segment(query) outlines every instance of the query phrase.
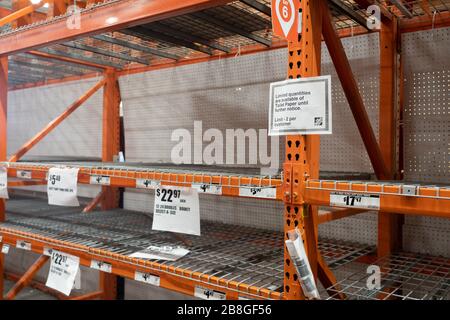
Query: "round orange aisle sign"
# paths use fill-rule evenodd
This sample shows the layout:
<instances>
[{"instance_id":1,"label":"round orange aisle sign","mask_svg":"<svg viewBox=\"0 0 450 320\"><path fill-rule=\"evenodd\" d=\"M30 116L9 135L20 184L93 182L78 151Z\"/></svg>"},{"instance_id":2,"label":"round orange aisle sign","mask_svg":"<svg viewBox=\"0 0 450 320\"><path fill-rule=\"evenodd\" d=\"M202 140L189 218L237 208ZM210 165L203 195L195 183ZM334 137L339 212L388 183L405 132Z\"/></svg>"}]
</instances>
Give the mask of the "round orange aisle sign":
<instances>
[{"instance_id":1,"label":"round orange aisle sign","mask_svg":"<svg viewBox=\"0 0 450 320\"><path fill-rule=\"evenodd\" d=\"M272 0L272 22L274 34L288 39L292 37L295 39L297 30L296 26L298 22L298 16L296 13L298 10L297 6L294 2L294 0Z\"/></svg>"}]
</instances>

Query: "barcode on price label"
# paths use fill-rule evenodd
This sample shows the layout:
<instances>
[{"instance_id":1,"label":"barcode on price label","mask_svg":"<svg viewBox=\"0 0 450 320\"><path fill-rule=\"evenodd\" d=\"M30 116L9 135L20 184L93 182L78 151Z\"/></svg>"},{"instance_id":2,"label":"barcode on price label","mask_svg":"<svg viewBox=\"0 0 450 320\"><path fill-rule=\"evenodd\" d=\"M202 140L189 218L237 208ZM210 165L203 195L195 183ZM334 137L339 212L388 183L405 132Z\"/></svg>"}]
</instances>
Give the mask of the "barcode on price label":
<instances>
[{"instance_id":1,"label":"barcode on price label","mask_svg":"<svg viewBox=\"0 0 450 320\"><path fill-rule=\"evenodd\" d=\"M136 188L145 189L155 189L160 183L160 182L156 180L144 179L136 179Z\"/></svg>"},{"instance_id":2,"label":"barcode on price label","mask_svg":"<svg viewBox=\"0 0 450 320\"><path fill-rule=\"evenodd\" d=\"M160 277L147 273L136 271L135 274L135 280L141 282L149 284L160 287Z\"/></svg>"},{"instance_id":3,"label":"barcode on price label","mask_svg":"<svg viewBox=\"0 0 450 320\"><path fill-rule=\"evenodd\" d=\"M93 269L95 269L103 272L110 273L112 272L112 266L111 264L96 260L91 260L91 265L89 266Z\"/></svg>"},{"instance_id":4,"label":"barcode on price label","mask_svg":"<svg viewBox=\"0 0 450 320\"><path fill-rule=\"evenodd\" d=\"M111 180L109 176L105 176L93 175L91 176L90 177L90 184L99 185L104 185L109 186L111 182L110 180Z\"/></svg>"},{"instance_id":5,"label":"barcode on price label","mask_svg":"<svg viewBox=\"0 0 450 320\"><path fill-rule=\"evenodd\" d=\"M8 254L9 252L10 246L8 244L4 244L2 247L1 252L3 254Z\"/></svg>"},{"instance_id":6,"label":"barcode on price label","mask_svg":"<svg viewBox=\"0 0 450 320\"><path fill-rule=\"evenodd\" d=\"M271 188L257 187L241 187L239 190L239 195L245 197L252 197L261 198L276 199L276 188L270 187Z\"/></svg>"},{"instance_id":7,"label":"barcode on price label","mask_svg":"<svg viewBox=\"0 0 450 320\"><path fill-rule=\"evenodd\" d=\"M17 170L17 176L18 178L27 179L32 179L32 173L31 171Z\"/></svg>"},{"instance_id":8,"label":"barcode on price label","mask_svg":"<svg viewBox=\"0 0 450 320\"><path fill-rule=\"evenodd\" d=\"M22 249L25 250L29 250L27 251L31 250L31 243L25 241L19 240L17 240L16 244L16 248Z\"/></svg>"},{"instance_id":9,"label":"barcode on price label","mask_svg":"<svg viewBox=\"0 0 450 320\"><path fill-rule=\"evenodd\" d=\"M376 210L380 209L380 199L379 195L359 194L353 194L341 192L335 192L330 194L330 206L343 207L359 208L368 209L376 209Z\"/></svg>"},{"instance_id":10,"label":"barcode on price label","mask_svg":"<svg viewBox=\"0 0 450 320\"><path fill-rule=\"evenodd\" d=\"M218 195L222 195L222 187L218 185L204 184L192 184L192 188L196 189L198 192L199 193L211 194Z\"/></svg>"},{"instance_id":11,"label":"barcode on price label","mask_svg":"<svg viewBox=\"0 0 450 320\"><path fill-rule=\"evenodd\" d=\"M195 289L194 295L199 298L207 300L226 300L226 293L221 292L213 290L198 286L196 286Z\"/></svg>"}]
</instances>

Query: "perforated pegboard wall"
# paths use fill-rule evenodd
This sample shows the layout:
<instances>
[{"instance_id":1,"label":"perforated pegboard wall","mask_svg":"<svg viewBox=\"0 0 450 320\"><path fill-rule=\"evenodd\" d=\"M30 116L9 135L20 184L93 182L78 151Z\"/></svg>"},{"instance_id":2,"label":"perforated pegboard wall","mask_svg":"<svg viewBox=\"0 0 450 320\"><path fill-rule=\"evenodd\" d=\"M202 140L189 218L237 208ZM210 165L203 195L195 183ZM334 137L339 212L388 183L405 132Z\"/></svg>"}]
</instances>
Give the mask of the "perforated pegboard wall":
<instances>
[{"instance_id":1,"label":"perforated pegboard wall","mask_svg":"<svg viewBox=\"0 0 450 320\"><path fill-rule=\"evenodd\" d=\"M284 79L286 72L287 50L276 50L265 53L231 58L138 74L120 78L121 89L124 109L126 140L126 153L128 161L138 161L171 163L171 149L178 143L170 140L173 130L181 128L188 129L193 136L194 121L202 121L204 131L210 128L218 128L225 139L227 129L267 129L268 95L270 82ZM253 144L245 151L256 151L257 144ZM224 161L227 154L224 149Z\"/></svg>"},{"instance_id":2,"label":"perforated pegboard wall","mask_svg":"<svg viewBox=\"0 0 450 320\"><path fill-rule=\"evenodd\" d=\"M286 79L287 53L286 48L266 52L243 56L125 76L120 78L120 84L124 108L127 161L171 162L171 149L178 143L171 140L172 131L179 128L186 128L192 132L195 119L203 121L203 130L210 128L218 128L225 136L225 129L252 128L258 129L262 128L267 129L270 82ZM321 169L327 171L373 172L362 142L325 45L322 44L322 74L332 74L333 114L333 135L322 137L321 156ZM378 131L378 72L379 68L378 45L378 33L365 36L359 36L343 39L343 43L362 92L375 131ZM280 142L281 158L284 153L282 138Z\"/></svg>"},{"instance_id":3,"label":"perforated pegboard wall","mask_svg":"<svg viewBox=\"0 0 450 320\"><path fill-rule=\"evenodd\" d=\"M442 28L431 31L425 31L405 34L403 37L402 46L404 54L404 75L405 79L404 92L405 102L404 119L405 179L415 181L437 183L450 183L450 149L450 107L449 103L450 95L450 28Z\"/></svg>"},{"instance_id":4,"label":"perforated pegboard wall","mask_svg":"<svg viewBox=\"0 0 450 320\"><path fill-rule=\"evenodd\" d=\"M271 200L249 199L225 197L210 195L199 195L200 205L200 215L202 219L238 225L242 225L273 230L283 230L283 219L282 214L284 205L280 202ZM154 202L154 191L133 190L129 189L124 193L124 207L130 210L141 211L149 214L153 212Z\"/></svg>"},{"instance_id":5,"label":"perforated pegboard wall","mask_svg":"<svg viewBox=\"0 0 450 320\"><path fill-rule=\"evenodd\" d=\"M403 34L402 45L404 56L405 103L404 124L405 179L430 184L437 183L450 184L450 62L449 54L450 50L450 28L442 28L434 30ZM446 256L450 257L450 219L407 216L404 229L404 247L408 250Z\"/></svg>"},{"instance_id":6,"label":"perforated pegboard wall","mask_svg":"<svg viewBox=\"0 0 450 320\"><path fill-rule=\"evenodd\" d=\"M11 155L80 97L100 79L93 78L84 80L12 91L8 92L8 154ZM54 156L101 158L102 142L101 134L103 89L101 89L96 93L25 155L23 159L48 158Z\"/></svg>"},{"instance_id":7,"label":"perforated pegboard wall","mask_svg":"<svg viewBox=\"0 0 450 320\"><path fill-rule=\"evenodd\" d=\"M171 142L171 134L174 129L185 128L192 131L194 120L203 120L203 129L216 128L225 133L225 129L267 128L270 82L284 80L287 73L287 49L281 49L255 54L125 76L119 79L124 110L126 149L126 161L163 162L171 162L171 149L177 142ZM322 57L323 61L322 74L332 74L333 112L333 135L322 137L321 156L321 169L327 171L372 172L362 141L358 134L357 129L325 45L322 44ZM264 201L204 196L201 201L202 218L217 221L254 225L263 228L282 229L282 205ZM343 43L364 96L375 131L377 130L378 96L378 34L343 39ZM131 190L126 192L125 201L126 208L136 210L151 211L153 207L151 197ZM374 236L369 235L373 226L366 223L355 223L356 233L368 235L364 242L371 243ZM335 232L333 227L322 229L332 236L348 234L348 227ZM284 156L284 139L280 139L280 157Z\"/></svg>"},{"instance_id":8,"label":"perforated pegboard wall","mask_svg":"<svg viewBox=\"0 0 450 320\"><path fill-rule=\"evenodd\" d=\"M322 42L322 74L332 74L333 133L330 137L325 135L321 137L321 160L320 165L322 171L340 171L370 173L374 172L359 133L357 127L328 51ZM369 35L350 37L341 39L360 91L374 131L378 138L379 83L380 60L379 55L379 37L377 32Z\"/></svg>"}]
</instances>

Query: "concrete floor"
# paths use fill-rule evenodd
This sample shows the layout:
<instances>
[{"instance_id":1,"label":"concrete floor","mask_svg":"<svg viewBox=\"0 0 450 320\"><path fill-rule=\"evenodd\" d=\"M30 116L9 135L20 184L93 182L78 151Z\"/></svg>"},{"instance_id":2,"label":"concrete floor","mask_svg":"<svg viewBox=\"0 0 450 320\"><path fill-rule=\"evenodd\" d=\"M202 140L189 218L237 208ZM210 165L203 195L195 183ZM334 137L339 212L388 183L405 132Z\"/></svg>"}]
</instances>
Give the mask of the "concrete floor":
<instances>
[{"instance_id":1,"label":"concrete floor","mask_svg":"<svg viewBox=\"0 0 450 320\"><path fill-rule=\"evenodd\" d=\"M50 295L49 295L37 290L30 287L25 287L25 288L21 290L17 297L16 296L15 300L56 300L56 298ZM6 280L5 279L4 288L4 294L5 294L13 287L14 283L14 282Z\"/></svg>"}]
</instances>

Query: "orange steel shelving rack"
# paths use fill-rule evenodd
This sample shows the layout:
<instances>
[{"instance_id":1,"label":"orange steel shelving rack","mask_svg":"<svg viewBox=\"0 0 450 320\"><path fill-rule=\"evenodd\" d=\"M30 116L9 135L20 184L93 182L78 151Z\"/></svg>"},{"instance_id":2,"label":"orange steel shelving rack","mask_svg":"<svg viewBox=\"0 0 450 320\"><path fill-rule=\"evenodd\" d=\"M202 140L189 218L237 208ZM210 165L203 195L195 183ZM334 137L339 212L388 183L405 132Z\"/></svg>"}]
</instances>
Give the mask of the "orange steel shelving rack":
<instances>
[{"instance_id":1,"label":"orange steel shelving rack","mask_svg":"<svg viewBox=\"0 0 450 320\"><path fill-rule=\"evenodd\" d=\"M6 155L7 126L8 56L66 40L147 23L230 3L226 0L152 1L130 1L111 1L108 5L95 7L81 15L81 29L68 29L63 26L65 20L59 19L0 38L0 159L8 169L8 176L12 178L20 177L20 172L29 171L32 181L11 181L10 186L45 184L47 170L56 164L17 162L28 151L100 88L104 87L103 106L103 135L102 164L90 165L80 164L79 183L90 184L94 176L109 177L109 184L102 186L102 193L88 206L87 212L100 203L103 210L118 208L118 187L136 188L136 179L159 180L162 184L189 186L193 183L222 185L224 196L239 196L240 186L276 188L275 200L284 202L284 234L297 227L301 230L314 276L327 288L335 284L336 279L324 260L318 247L318 224L363 212L362 210L348 208L320 212L317 206L330 206L330 193L339 192L350 195L367 194L380 196L378 228L378 256L384 257L401 248L401 220L403 214L408 214L450 217L450 188L444 187L411 185L392 181L401 177L399 166L395 159L398 137L396 130L396 89L401 63L398 45L402 26L410 31L430 27L431 21L420 18L406 23L397 18L395 11L383 8L380 35L381 77L380 121L379 144L372 128L354 77L337 32L327 2L323 0L298 0L303 23L301 33L287 41L288 59L288 78L310 77L320 75L322 36L328 48L378 180L368 182L319 180L319 162L320 138L316 136L286 136L286 157L283 168L283 175L279 177L244 176L224 173L170 171L154 168L147 170L131 166L125 169L115 164L109 164L120 149L119 103L120 96L117 78L125 72L140 72L148 69L120 71L105 66L103 79L26 144L8 160ZM265 299L304 299L296 272L286 248L284 250L284 279L283 292L277 292L251 285L165 264L135 259L108 251L40 235L7 228L0 228L3 243L15 245L19 242L28 243L34 252L42 254L48 246L80 257L80 264L88 267L93 259L110 264L113 273L101 273L100 290L78 298L114 299L116 289L116 275L133 279L137 270L159 276L161 287L192 295L197 285L226 293L227 299L237 299L241 296ZM29 284L35 274L47 259L43 255L6 297L13 298L21 288ZM0 253L0 292L3 292L4 255ZM5 221L5 202L0 201L0 221ZM117 19L106 27L104 20L113 14ZM443 26L450 24L443 14L438 22ZM287 43L277 44L273 47L286 46ZM179 65L190 62L182 60ZM250 48L249 52L258 51Z\"/></svg>"}]
</instances>

